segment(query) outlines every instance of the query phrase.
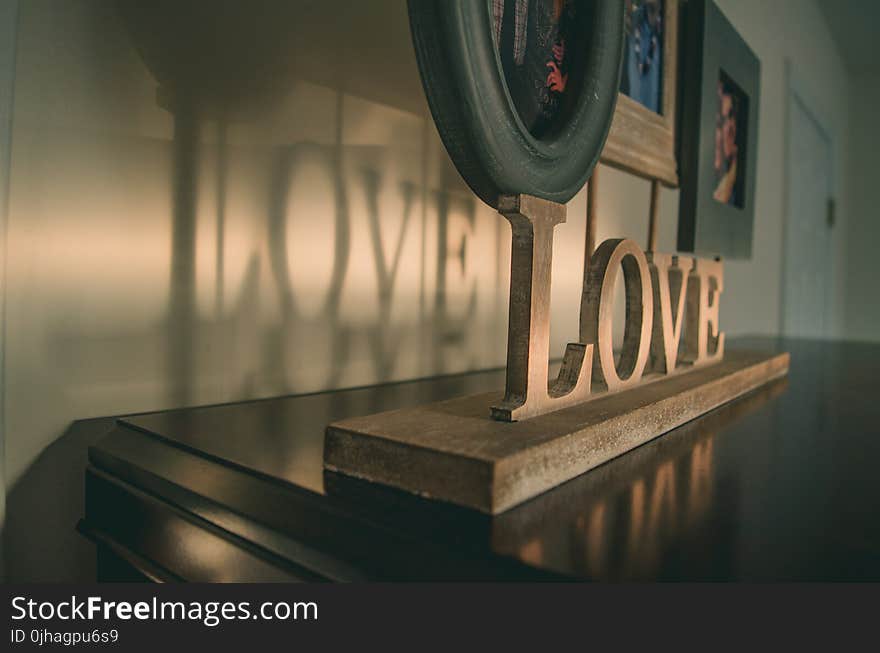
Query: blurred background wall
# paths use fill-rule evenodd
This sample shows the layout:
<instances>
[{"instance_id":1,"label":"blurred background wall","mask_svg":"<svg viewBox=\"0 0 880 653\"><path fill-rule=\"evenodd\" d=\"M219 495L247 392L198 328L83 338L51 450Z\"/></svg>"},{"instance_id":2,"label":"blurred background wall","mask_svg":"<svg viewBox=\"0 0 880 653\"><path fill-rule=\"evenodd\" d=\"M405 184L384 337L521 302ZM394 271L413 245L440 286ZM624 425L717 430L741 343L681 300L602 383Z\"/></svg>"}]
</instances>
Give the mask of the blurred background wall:
<instances>
[{"instance_id":1,"label":"blurred background wall","mask_svg":"<svg viewBox=\"0 0 880 653\"><path fill-rule=\"evenodd\" d=\"M72 531L82 506L82 471L90 437L71 423L83 418L233 401L497 366L504 364L509 243L507 224L471 194L448 160L428 113L413 58L404 0L250 2L253 22L241 23L233 2L217 2L209 19L182 10L188 3L140 3L161 12L178 6L188 19L151 27L134 3L105 0L2 0L0 44L0 198L3 211L2 416L6 574L9 579L59 580L90 577L90 546ZM784 187L785 62L790 60L832 126L838 179L845 180L855 158L851 126L873 122L873 104L856 109L849 73L817 1L722 0L720 6L762 60L762 82L754 260L727 263L721 320L728 334L779 333ZM877 338L848 284L848 235L869 212L866 180L863 191L840 190L831 261L821 261L835 288L829 337ZM576 335L586 201L583 190L569 205L568 222L555 231L552 340L557 353ZM597 239L628 235L645 244L650 183L603 166ZM675 251L677 191L662 191L659 250ZM210 101L174 92L174 79L192 80ZM209 48L216 32L229 38Z\"/></svg>"},{"instance_id":2,"label":"blurred background wall","mask_svg":"<svg viewBox=\"0 0 880 653\"><path fill-rule=\"evenodd\" d=\"M880 274L875 245L880 237L880 210L875 195L880 168L877 153L880 149L880 130L877 123L878 108L880 101L880 59L877 55L876 25L880 22L880 4L869 0L820 0L819 4L835 42L846 62L850 92L849 134L850 140L848 168L842 182L845 186L843 193L850 203L847 230L845 308L844 312L845 336L854 339L872 341L880 340L880 304L877 300L876 280Z\"/></svg>"},{"instance_id":3,"label":"blurred background wall","mask_svg":"<svg viewBox=\"0 0 880 653\"><path fill-rule=\"evenodd\" d=\"M850 128L853 135L849 171L851 214L858 217L851 222L848 258L848 286L846 290L846 313L847 335L855 339L876 341L880 336L880 302L877 282L880 277L877 245L880 241L880 207L877 200L880 141L880 71L859 71L852 78L853 111Z\"/></svg>"}]
</instances>

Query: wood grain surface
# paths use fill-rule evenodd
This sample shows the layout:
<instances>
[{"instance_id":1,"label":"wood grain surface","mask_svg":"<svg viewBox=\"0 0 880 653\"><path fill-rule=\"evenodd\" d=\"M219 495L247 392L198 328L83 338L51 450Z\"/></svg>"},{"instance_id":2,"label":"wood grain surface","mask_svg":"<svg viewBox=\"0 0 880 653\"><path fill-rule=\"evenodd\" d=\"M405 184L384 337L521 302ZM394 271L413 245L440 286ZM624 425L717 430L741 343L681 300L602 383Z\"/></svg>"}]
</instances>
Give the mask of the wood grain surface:
<instances>
[{"instance_id":1,"label":"wood grain surface","mask_svg":"<svg viewBox=\"0 0 880 653\"><path fill-rule=\"evenodd\" d=\"M508 423L490 420L488 407L501 398L501 392L483 393L432 404L342 420L328 426L325 438L324 469L402 489L410 493L472 508L491 514L500 513L644 443L788 372L789 355L732 350L716 365L679 370L669 375L646 376L642 385L623 392L594 395L590 401L526 421Z\"/></svg>"}]
</instances>

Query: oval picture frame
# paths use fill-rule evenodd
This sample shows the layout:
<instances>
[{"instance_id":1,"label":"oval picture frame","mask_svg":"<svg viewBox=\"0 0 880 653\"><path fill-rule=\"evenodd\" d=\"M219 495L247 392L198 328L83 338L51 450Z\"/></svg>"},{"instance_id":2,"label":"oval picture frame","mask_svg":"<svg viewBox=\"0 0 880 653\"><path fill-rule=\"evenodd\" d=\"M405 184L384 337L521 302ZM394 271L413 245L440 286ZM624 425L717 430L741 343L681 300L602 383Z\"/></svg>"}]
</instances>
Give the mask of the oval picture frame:
<instances>
[{"instance_id":1,"label":"oval picture frame","mask_svg":"<svg viewBox=\"0 0 880 653\"><path fill-rule=\"evenodd\" d=\"M492 0L409 0L408 7L414 48L428 104L442 140L456 168L477 196L495 209L500 195L526 194L565 204L582 188L598 160L609 131L617 99L624 45L624 9L621 0L578 0L580 10L589 12L589 30L583 35L586 51L577 51L581 61L574 84L576 95L569 101L569 108L550 133L537 137L527 129L513 101L507 85L493 31Z\"/></svg>"}]
</instances>

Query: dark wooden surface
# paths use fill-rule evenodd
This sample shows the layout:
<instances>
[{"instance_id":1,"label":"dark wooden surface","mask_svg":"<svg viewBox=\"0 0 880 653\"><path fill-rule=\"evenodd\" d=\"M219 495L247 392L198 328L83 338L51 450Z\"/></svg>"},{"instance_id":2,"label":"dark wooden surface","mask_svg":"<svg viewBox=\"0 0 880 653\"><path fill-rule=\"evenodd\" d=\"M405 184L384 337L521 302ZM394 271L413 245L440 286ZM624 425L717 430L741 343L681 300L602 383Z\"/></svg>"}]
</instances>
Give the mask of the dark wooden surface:
<instances>
[{"instance_id":1,"label":"dark wooden surface","mask_svg":"<svg viewBox=\"0 0 880 653\"><path fill-rule=\"evenodd\" d=\"M86 512L79 529L99 544L99 577L207 581L241 580L626 579L705 580L880 579L880 401L877 396L880 345L805 341L749 340L729 343L791 352L791 374L495 518L335 475L322 475L323 426L338 419L503 387L503 372L493 371L377 387L126 417L91 451L86 477Z\"/></svg>"}]
</instances>

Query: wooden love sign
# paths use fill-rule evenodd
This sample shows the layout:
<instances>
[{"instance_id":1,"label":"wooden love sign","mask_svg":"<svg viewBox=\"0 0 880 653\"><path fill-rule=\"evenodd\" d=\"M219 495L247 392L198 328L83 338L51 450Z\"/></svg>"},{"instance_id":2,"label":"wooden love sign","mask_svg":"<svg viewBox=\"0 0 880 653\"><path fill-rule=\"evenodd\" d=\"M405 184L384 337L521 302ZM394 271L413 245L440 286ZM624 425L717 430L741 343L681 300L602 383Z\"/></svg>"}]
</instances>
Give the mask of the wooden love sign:
<instances>
[{"instance_id":1,"label":"wooden love sign","mask_svg":"<svg viewBox=\"0 0 880 653\"><path fill-rule=\"evenodd\" d=\"M506 389L503 401L491 409L492 417L506 422L527 419L589 400L597 392L616 392L678 370L720 361L724 351L724 334L719 331L719 297L723 289L723 267L720 261L650 252L646 254L630 239L610 239L601 244L588 262L589 272L581 300L579 343L568 344L557 379L549 384L548 371L551 269L554 227L565 221L565 206L532 196L518 195L501 197L498 210L512 225L512 244L510 302ZM616 363L612 339L614 290L622 267L627 301L622 351Z\"/></svg>"},{"instance_id":2,"label":"wooden love sign","mask_svg":"<svg viewBox=\"0 0 880 653\"><path fill-rule=\"evenodd\" d=\"M513 227L506 392L491 391L337 421L326 428L324 469L496 515L788 373L788 353L753 352L732 347L725 356L725 337L719 329L719 299L724 287L721 261L643 251L630 239L605 240L589 258L581 302L579 342L567 345L557 378L549 382L549 306L554 226L565 221L565 205L527 195L501 196L497 207ZM623 347L616 360L612 339L614 291L622 268L626 303Z\"/></svg>"},{"instance_id":3,"label":"wooden love sign","mask_svg":"<svg viewBox=\"0 0 880 653\"><path fill-rule=\"evenodd\" d=\"M611 239L592 252L587 246L577 342L567 344L557 377L550 380L550 292L554 227L565 222L566 204L582 187L598 160L614 113L623 48L623 4L617 0L555 4L576 10L563 26L558 11L550 32L563 39L572 25L586 47L571 69L571 97L565 99L568 109L552 118L553 128L545 132L545 121L527 128L521 108L532 105L514 104L519 75L508 75L506 41L494 35L520 20L498 4L463 0L409 0L414 47L431 111L452 162L475 193L507 219L512 229L512 243L506 385L469 396L450 397L438 392L435 402L342 419L327 426L324 447L324 470L391 487L496 515L788 373L789 354L748 351L731 345L725 354L725 338L719 327L719 300L724 287L721 261L643 251L630 239ZM622 269L626 301L623 348L616 353L613 345L614 297ZM652 185L652 205L655 209L659 185ZM656 233L656 211L652 210L651 233ZM595 199L595 175L588 196Z\"/></svg>"}]
</instances>

